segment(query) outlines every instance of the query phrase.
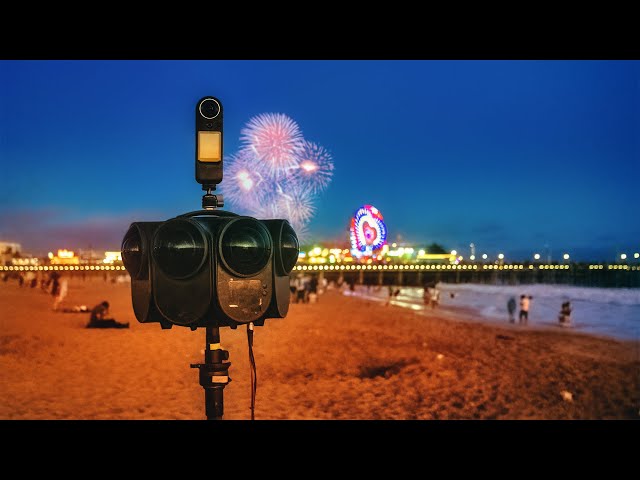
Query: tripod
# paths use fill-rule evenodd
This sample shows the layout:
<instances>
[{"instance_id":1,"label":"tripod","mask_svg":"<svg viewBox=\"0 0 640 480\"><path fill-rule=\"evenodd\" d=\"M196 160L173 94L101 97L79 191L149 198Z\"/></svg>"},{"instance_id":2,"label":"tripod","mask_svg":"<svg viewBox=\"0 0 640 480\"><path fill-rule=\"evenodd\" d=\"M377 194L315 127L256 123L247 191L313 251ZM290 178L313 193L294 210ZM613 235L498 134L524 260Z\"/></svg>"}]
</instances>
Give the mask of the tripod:
<instances>
[{"instance_id":1,"label":"tripod","mask_svg":"<svg viewBox=\"0 0 640 480\"><path fill-rule=\"evenodd\" d=\"M194 364L190 364L191 368L199 368L199 383L205 390L205 412L208 420L218 420L222 419L224 407L223 400L223 389L231 380L228 375L228 370L231 364L228 360L229 356L229 352L221 348L219 331L218 327L206 327L206 346L204 363Z\"/></svg>"},{"instance_id":2,"label":"tripod","mask_svg":"<svg viewBox=\"0 0 640 480\"><path fill-rule=\"evenodd\" d=\"M190 364L191 368L199 368L199 383L205 390L205 412L208 420L217 420L222 419L224 410L223 395L224 388L231 380L228 375L228 370L231 364L228 360L229 352L221 348L219 328L206 326L206 342L204 363ZM215 190L215 185L204 185L202 189L207 192L202 199L202 206L203 210L211 211L224 205L222 195L213 195L211 190Z\"/></svg>"},{"instance_id":3,"label":"tripod","mask_svg":"<svg viewBox=\"0 0 640 480\"><path fill-rule=\"evenodd\" d=\"M191 368L199 368L199 383L205 390L205 412L208 420L221 420L224 412L223 395L224 388L231 380L228 374L228 370L231 364L228 360L229 352L223 349L220 344L219 327L206 326L206 342L204 363L190 364ZM222 195L215 195L211 193L215 186L206 185L202 188L207 192L202 199L203 210L184 214L178 217L188 217L201 214L224 216L237 216L236 214L219 210L215 214L210 212L223 205ZM250 361L252 368L252 383L251 387L252 395L251 412L253 421L254 417L255 390L257 385L257 379L255 369L255 359L253 355L253 323L248 323L247 330Z\"/></svg>"}]
</instances>

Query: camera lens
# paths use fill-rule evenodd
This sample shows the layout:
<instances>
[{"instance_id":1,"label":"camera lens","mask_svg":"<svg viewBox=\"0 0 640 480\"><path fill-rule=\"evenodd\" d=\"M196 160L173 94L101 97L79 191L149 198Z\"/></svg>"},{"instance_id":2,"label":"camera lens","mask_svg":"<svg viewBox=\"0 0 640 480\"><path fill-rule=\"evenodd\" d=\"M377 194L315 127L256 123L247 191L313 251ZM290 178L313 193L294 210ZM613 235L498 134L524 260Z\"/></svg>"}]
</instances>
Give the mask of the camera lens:
<instances>
[{"instance_id":1,"label":"camera lens","mask_svg":"<svg viewBox=\"0 0 640 480\"><path fill-rule=\"evenodd\" d=\"M122 260L127 271L132 278L136 278L140 271L142 264L142 240L139 229L134 225L132 225L124 236L121 247Z\"/></svg>"},{"instance_id":2,"label":"camera lens","mask_svg":"<svg viewBox=\"0 0 640 480\"><path fill-rule=\"evenodd\" d=\"M167 275L176 279L182 279L193 275L199 271L205 260L207 251L205 237L201 230L193 223L183 220L175 220L163 224L157 231L154 237L152 254L159 268Z\"/></svg>"},{"instance_id":3,"label":"camera lens","mask_svg":"<svg viewBox=\"0 0 640 480\"><path fill-rule=\"evenodd\" d=\"M283 271L282 274L289 274L297 262L299 253L299 244L297 236L289 223L285 221L282 230L280 239L281 243L280 248Z\"/></svg>"},{"instance_id":4,"label":"camera lens","mask_svg":"<svg viewBox=\"0 0 640 480\"><path fill-rule=\"evenodd\" d=\"M215 100L210 98L204 100L200 103L199 110L203 117L210 120L216 118L220 112L220 104Z\"/></svg>"},{"instance_id":5,"label":"camera lens","mask_svg":"<svg viewBox=\"0 0 640 480\"><path fill-rule=\"evenodd\" d=\"M220 245L221 257L224 264L232 273L241 276L248 276L253 275L263 270L271 258L272 244L269 232L263 224L254 219L243 218L241 219L233 220L225 227L220 238Z\"/></svg>"}]
</instances>

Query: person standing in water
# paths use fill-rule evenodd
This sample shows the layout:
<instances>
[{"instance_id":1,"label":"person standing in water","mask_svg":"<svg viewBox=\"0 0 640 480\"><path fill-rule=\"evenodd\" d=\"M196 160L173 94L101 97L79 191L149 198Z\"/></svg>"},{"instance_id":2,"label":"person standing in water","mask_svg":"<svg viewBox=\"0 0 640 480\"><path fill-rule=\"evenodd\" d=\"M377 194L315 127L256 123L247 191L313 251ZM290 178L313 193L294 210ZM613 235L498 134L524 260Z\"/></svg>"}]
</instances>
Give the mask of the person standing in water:
<instances>
[{"instance_id":1,"label":"person standing in water","mask_svg":"<svg viewBox=\"0 0 640 480\"><path fill-rule=\"evenodd\" d=\"M523 294L520 298L520 302L519 323L527 326L528 322L528 316L530 305L531 296L527 296Z\"/></svg>"},{"instance_id":2,"label":"person standing in water","mask_svg":"<svg viewBox=\"0 0 640 480\"><path fill-rule=\"evenodd\" d=\"M507 304L507 308L509 316L509 323L515 323L515 319L516 301L515 297L511 296L508 301Z\"/></svg>"}]
</instances>

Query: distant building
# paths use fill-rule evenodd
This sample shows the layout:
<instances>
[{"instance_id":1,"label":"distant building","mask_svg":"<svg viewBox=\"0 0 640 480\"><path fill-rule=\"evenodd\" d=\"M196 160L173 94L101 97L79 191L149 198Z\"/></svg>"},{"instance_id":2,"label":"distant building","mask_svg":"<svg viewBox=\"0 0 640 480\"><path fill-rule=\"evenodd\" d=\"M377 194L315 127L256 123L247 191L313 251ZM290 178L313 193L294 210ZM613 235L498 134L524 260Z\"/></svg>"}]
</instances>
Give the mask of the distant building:
<instances>
[{"instance_id":1,"label":"distant building","mask_svg":"<svg viewBox=\"0 0 640 480\"><path fill-rule=\"evenodd\" d=\"M60 249L57 251L57 255L55 255L50 251L48 255L51 265L79 265L79 258L75 254L75 252L64 249Z\"/></svg>"},{"instance_id":2,"label":"distant building","mask_svg":"<svg viewBox=\"0 0 640 480\"><path fill-rule=\"evenodd\" d=\"M103 263L107 264L122 263L121 251L105 251L104 253L104 257L102 261Z\"/></svg>"},{"instance_id":3,"label":"distant building","mask_svg":"<svg viewBox=\"0 0 640 480\"><path fill-rule=\"evenodd\" d=\"M22 251L21 244L12 242L6 242L0 241L0 264L5 265L10 264L12 260L16 255L20 256Z\"/></svg>"},{"instance_id":4,"label":"distant building","mask_svg":"<svg viewBox=\"0 0 640 480\"><path fill-rule=\"evenodd\" d=\"M79 250L77 255L81 264L98 264L102 263L104 256L104 252L91 249L87 250Z\"/></svg>"}]
</instances>

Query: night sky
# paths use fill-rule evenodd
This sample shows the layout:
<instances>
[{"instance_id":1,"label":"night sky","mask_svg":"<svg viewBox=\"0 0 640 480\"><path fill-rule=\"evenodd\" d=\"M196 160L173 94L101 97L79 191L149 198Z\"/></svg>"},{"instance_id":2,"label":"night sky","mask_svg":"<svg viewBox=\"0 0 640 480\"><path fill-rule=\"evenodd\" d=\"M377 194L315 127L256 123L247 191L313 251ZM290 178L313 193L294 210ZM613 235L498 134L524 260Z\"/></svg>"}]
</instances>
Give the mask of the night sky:
<instances>
[{"instance_id":1,"label":"night sky","mask_svg":"<svg viewBox=\"0 0 640 480\"><path fill-rule=\"evenodd\" d=\"M24 251L39 255L60 248L117 250L130 221L162 220L200 208L202 191L194 176L194 109L201 96L215 95L224 105L224 158L240 147L240 130L251 117L263 113L284 113L297 122L305 138L321 145L331 153L335 167L332 182L319 198L317 213L309 225L310 241L346 241L350 216L363 204L372 204L383 213L390 240L425 245L434 242L468 255L472 241L478 254L504 252L507 259L530 259L535 251L558 260L565 251L575 260L614 260L617 254L640 252L640 187L640 61L546 61L298 60L176 61L0 60L0 241L21 242ZM243 213L229 202L223 209ZM217 189L224 194L225 181Z\"/></svg>"}]
</instances>

